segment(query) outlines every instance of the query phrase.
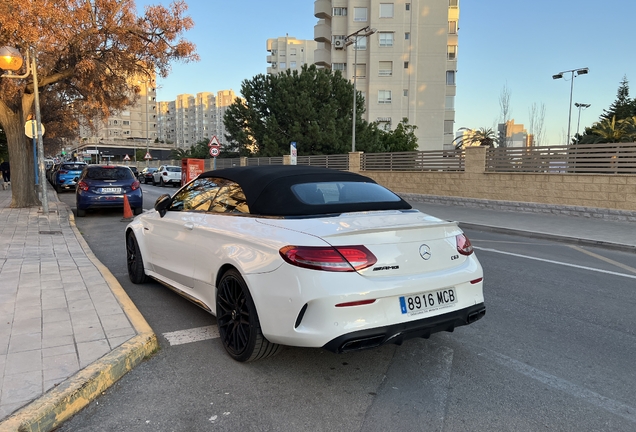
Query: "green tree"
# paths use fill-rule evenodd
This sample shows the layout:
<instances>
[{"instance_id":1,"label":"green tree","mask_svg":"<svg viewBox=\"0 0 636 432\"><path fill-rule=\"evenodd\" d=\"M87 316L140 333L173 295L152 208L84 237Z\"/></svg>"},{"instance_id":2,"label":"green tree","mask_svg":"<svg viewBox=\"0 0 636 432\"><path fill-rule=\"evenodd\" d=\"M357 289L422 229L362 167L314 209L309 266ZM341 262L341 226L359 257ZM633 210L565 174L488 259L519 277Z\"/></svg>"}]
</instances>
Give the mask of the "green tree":
<instances>
[{"instance_id":1,"label":"green tree","mask_svg":"<svg viewBox=\"0 0 636 432\"><path fill-rule=\"evenodd\" d=\"M54 123L70 125L68 116L82 114L91 119L94 112L108 113L131 105L138 97L139 88L130 83L133 77L147 76L149 68L165 78L173 61L198 59L194 45L181 37L195 23L186 14L187 6L184 0L176 0L168 6L147 6L142 14L138 15L134 0L111 0L89 1L58 0L45 2L17 0L1 0L0 5L0 46L11 46L26 54L32 47L37 56L38 89L40 89L43 121L47 121L47 132L54 130ZM15 179L11 207L27 207L39 205L40 201L36 191L31 146L24 137L23 125L32 113L34 102L33 73L23 79L0 79L0 124L6 133L12 165L12 179Z\"/></svg>"},{"instance_id":2,"label":"green tree","mask_svg":"<svg viewBox=\"0 0 636 432\"><path fill-rule=\"evenodd\" d=\"M353 85L338 72L304 65L300 72L288 70L278 75L258 75L242 82L241 93L244 99L237 99L227 110L224 119L229 144L222 149L229 154L245 156L280 156L289 153L290 142L297 142L299 154L307 155L348 153L351 148ZM379 130L377 124L370 124L362 119L364 111L364 99L359 93L356 102L356 150L371 152L376 151L399 151L387 149L416 149L417 143L413 131L415 127L402 122L390 133Z\"/></svg>"},{"instance_id":3,"label":"green tree","mask_svg":"<svg viewBox=\"0 0 636 432\"><path fill-rule=\"evenodd\" d=\"M498 144L499 140L495 131L491 128L482 128L475 130L464 128L458 129L466 132L454 140L456 150L470 146L486 146L491 148Z\"/></svg>"},{"instance_id":4,"label":"green tree","mask_svg":"<svg viewBox=\"0 0 636 432\"><path fill-rule=\"evenodd\" d=\"M617 120L616 116L609 119L603 119L596 123L590 128L586 128L586 134L582 137L580 142L588 144L603 143L613 143L626 142L631 140L630 134L632 121L630 117L630 119Z\"/></svg>"},{"instance_id":5,"label":"green tree","mask_svg":"<svg viewBox=\"0 0 636 432\"><path fill-rule=\"evenodd\" d=\"M606 120L611 121L614 117L618 122L636 115L636 99L631 99L629 96L629 84L626 76L624 76L617 91L617 99L612 103L608 109L604 109L599 121Z\"/></svg>"}]
</instances>

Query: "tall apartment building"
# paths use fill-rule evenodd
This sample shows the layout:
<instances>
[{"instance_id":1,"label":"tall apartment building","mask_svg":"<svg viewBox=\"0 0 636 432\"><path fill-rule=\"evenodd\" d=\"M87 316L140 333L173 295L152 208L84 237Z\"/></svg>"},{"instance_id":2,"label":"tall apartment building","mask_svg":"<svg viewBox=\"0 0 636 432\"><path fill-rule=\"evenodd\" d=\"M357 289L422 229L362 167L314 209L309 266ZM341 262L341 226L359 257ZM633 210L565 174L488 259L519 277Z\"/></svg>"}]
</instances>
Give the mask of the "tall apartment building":
<instances>
[{"instance_id":1,"label":"tall apartment building","mask_svg":"<svg viewBox=\"0 0 636 432\"><path fill-rule=\"evenodd\" d=\"M228 107L234 102L236 96L233 90L222 90L216 94L209 92L198 93L194 96L189 94L177 95L176 101L162 101L158 103L158 136L160 141L173 144L178 148L189 148L200 141L209 140L212 136L216 136L222 145L225 140L225 127L223 121L223 116Z\"/></svg>"},{"instance_id":2,"label":"tall apartment building","mask_svg":"<svg viewBox=\"0 0 636 432\"><path fill-rule=\"evenodd\" d=\"M111 113L108 118L100 119L84 120L80 121L80 137L86 142L96 142L102 139L107 140L125 139L132 138L154 141L157 137L157 107L155 81L154 77L148 81L143 78L133 80L133 84L138 86L140 90L139 97L136 103L120 111ZM89 128L89 123L93 126Z\"/></svg>"},{"instance_id":3,"label":"tall apartment building","mask_svg":"<svg viewBox=\"0 0 636 432\"><path fill-rule=\"evenodd\" d=\"M316 65L342 71L343 75L352 80L356 74L356 88L365 98L366 109L365 118L371 122L377 121L387 129L394 129L403 118L408 118L409 123L417 126L416 133L420 150L452 149L455 112L454 107L456 84L459 0L315 0L314 5L314 14L319 20L314 29L314 39L319 43L314 55ZM368 37L346 38L366 27L376 31Z\"/></svg>"},{"instance_id":4,"label":"tall apartment building","mask_svg":"<svg viewBox=\"0 0 636 432\"><path fill-rule=\"evenodd\" d=\"M314 53L318 46L316 41L310 40L299 40L293 37L287 36L267 40L267 50L269 53L267 56L267 62L269 65L267 69L267 74L277 74L286 70L300 70L304 64L310 65L314 63Z\"/></svg>"}]
</instances>

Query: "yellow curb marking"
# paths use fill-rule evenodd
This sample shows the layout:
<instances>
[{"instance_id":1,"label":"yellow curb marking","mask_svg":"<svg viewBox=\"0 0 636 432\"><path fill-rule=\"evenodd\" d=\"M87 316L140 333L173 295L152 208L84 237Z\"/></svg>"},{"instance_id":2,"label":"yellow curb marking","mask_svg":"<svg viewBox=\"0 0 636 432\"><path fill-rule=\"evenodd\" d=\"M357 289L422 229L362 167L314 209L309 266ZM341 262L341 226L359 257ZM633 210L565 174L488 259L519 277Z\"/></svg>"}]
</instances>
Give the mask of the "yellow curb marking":
<instances>
[{"instance_id":1,"label":"yellow curb marking","mask_svg":"<svg viewBox=\"0 0 636 432\"><path fill-rule=\"evenodd\" d=\"M616 266L632 273L636 274L636 269L627 265L621 263L591 252L579 247L570 245L569 247L573 249L605 262Z\"/></svg>"}]
</instances>

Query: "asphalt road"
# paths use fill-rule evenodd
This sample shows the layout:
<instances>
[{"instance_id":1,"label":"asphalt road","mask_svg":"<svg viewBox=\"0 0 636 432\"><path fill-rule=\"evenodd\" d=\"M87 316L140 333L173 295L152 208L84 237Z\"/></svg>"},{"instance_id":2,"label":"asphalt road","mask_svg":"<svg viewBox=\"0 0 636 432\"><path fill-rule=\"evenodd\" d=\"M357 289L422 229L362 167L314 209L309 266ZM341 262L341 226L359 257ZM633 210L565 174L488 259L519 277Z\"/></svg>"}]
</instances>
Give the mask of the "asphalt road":
<instances>
[{"instance_id":1,"label":"asphalt road","mask_svg":"<svg viewBox=\"0 0 636 432\"><path fill-rule=\"evenodd\" d=\"M58 430L63 431L398 431L636 431L636 313L636 255L632 254L478 231L466 231L485 270L486 317L452 333L435 334L429 340L408 340L401 346L392 345L356 353L337 355L318 349L285 348L278 356L262 361L243 365L230 359L214 334L215 318L156 283L131 285L126 274L124 238L120 212L96 212L75 221L96 256L112 271L158 336L162 350L127 375ZM174 193L174 189L143 185L147 209L160 193ZM74 208L73 193L59 195ZM184 331L181 339L174 337L176 331Z\"/></svg>"}]
</instances>

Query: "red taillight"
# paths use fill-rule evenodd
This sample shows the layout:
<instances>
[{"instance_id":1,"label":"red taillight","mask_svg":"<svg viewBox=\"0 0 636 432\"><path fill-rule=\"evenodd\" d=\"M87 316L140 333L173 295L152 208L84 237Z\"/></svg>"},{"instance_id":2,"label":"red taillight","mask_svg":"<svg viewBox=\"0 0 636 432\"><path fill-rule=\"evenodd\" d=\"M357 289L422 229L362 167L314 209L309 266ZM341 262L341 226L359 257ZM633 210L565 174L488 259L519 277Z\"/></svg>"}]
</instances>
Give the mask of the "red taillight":
<instances>
[{"instance_id":1,"label":"red taillight","mask_svg":"<svg viewBox=\"0 0 636 432\"><path fill-rule=\"evenodd\" d=\"M131 186L131 188L133 191L138 189L140 186L140 182L138 181L134 181Z\"/></svg>"},{"instance_id":2,"label":"red taillight","mask_svg":"<svg viewBox=\"0 0 636 432\"><path fill-rule=\"evenodd\" d=\"M167 172L163 172L162 174L163 176L167 176L169 174Z\"/></svg>"},{"instance_id":3,"label":"red taillight","mask_svg":"<svg viewBox=\"0 0 636 432\"><path fill-rule=\"evenodd\" d=\"M481 278L480 278L473 280L470 281L471 284L475 284L479 283L483 281L483 277Z\"/></svg>"},{"instance_id":4,"label":"red taillight","mask_svg":"<svg viewBox=\"0 0 636 432\"><path fill-rule=\"evenodd\" d=\"M461 254L467 256L472 254L473 252L473 247L470 241L465 235L466 234L461 234L456 236L457 251Z\"/></svg>"},{"instance_id":5,"label":"red taillight","mask_svg":"<svg viewBox=\"0 0 636 432\"><path fill-rule=\"evenodd\" d=\"M77 185L78 188L84 191L88 191L89 187L88 184L83 181L80 181Z\"/></svg>"},{"instance_id":6,"label":"red taillight","mask_svg":"<svg viewBox=\"0 0 636 432\"><path fill-rule=\"evenodd\" d=\"M335 307L348 307L365 305L374 303L377 299L370 299L368 300L356 301L337 304L336 303Z\"/></svg>"},{"instance_id":7,"label":"red taillight","mask_svg":"<svg viewBox=\"0 0 636 432\"><path fill-rule=\"evenodd\" d=\"M66 174L69 172L66 170L60 170L59 169L58 174Z\"/></svg>"},{"instance_id":8,"label":"red taillight","mask_svg":"<svg viewBox=\"0 0 636 432\"><path fill-rule=\"evenodd\" d=\"M305 268L328 271L341 272L351 272L363 269L373 265L377 262L377 258L364 246L313 247L287 246L280 249L280 256L287 262L293 265Z\"/></svg>"}]
</instances>

